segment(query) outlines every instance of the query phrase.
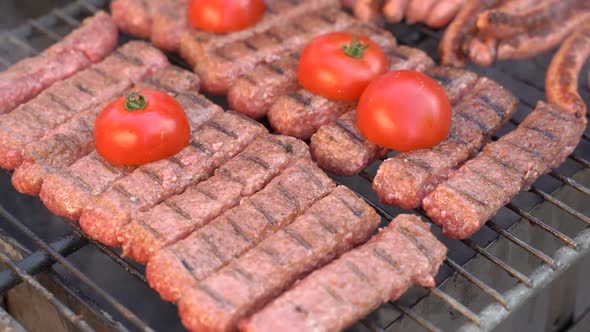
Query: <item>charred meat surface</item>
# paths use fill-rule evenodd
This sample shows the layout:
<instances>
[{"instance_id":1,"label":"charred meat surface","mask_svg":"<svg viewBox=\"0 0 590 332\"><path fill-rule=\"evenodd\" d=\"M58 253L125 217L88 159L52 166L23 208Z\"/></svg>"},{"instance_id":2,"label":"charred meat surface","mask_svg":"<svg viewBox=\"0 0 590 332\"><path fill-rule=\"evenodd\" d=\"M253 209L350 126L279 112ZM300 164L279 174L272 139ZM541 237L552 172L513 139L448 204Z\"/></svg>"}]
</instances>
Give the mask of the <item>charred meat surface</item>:
<instances>
[{"instance_id":1,"label":"charred meat surface","mask_svg":"<svg viewBox=\"0 0 590 332\"><path fill-rule=\"evenodd\" d=\"M239 320L259 309L290 286L298 279L353 247L366 241L378 226L380 219L376 212L362 199L345 187L338 187L330 194L316 203L306 212L285 228L270 236L244 255L202 281L197 286L187 289L179 303L179 311L184 325L191 331L234 331Z\"/></svg>"},{"instance_id":2,"label":"charred meat surface","mask_svg":"<svg viewBox=\"0 0 590 332\"><path fill-rule=\"evenodd\" d=\"M87 235L107 245L116 246L120 244L116 236L121 227L127 224L134 213L146 210L163 201L172 195L181 193L190 185L200 182L208 178L215 169L248 146L258 136L267 132L262 125L248 118L233 112L225 112L205 122L201 129L194 133L190 145L172 157L140 166L130 174L112 184L111 188L98 196L89 207L85 209L80 218L80 226Z\"/></svg>"},{"instance_id":3,"label":"charred meat surface","mask_svg":"<svg viewBox=\"0 0 590 332\"><path fill-rule=\"evenodd\" d=\"M184 193L170 198L146 212L136 215L132 221L119 232L118 237L123 246L124 254L141 263L146 263L153 254L162 247L172 244L187 236L196 229L200 228L225 211L234 207L244 198L253 194L261 189L285 168L300 158L310 158L308 148L305 143L294 138L270 135L260 137L243 151L216 170L215 175L198 185L189 187Z\"/></svg>"},{"instance_id":4,"label":"charred meat surface","mask_svg":"<svg viewBox=\"0 0 590 332\"><path fill-rule=\"evenodd\" d=\"M41 139L27 145L24 150L22 164L15 172L12 179L12 183L19 192L31 195L38 194L46 176L70 165L94 149L93 133L96 117L108 102L91 108L77 114L71 119L50 131ZM199 91L199 78L192 73L175 66L167 66L150 74L139 84L133 87L133 90L139 90L148 89L165 91L174 97L183 92Z\"/></svg>"},{"instance_id":5,"label":"charred meat surface","mask_svg":"<svg viewBox=\"0 0 590 332\"><path fill-rule=\"evenodd\" d=\"M335 186L332 180L308 159L304 158L300 160L271 181L266 187L257 193L243 200L239 206L229 210L183 240L161 250L149 261L146 271L149 283L165 300L176 302L187 289L195 286L200 281L213 273L257 244L269 235L281 229L290 223L316 201L329 194Z\"/></svg>"},{"instance_id":6,"label":"charred meat surface","mask_svg":"<svg viewBox=\"0 0 590 332\"><path fill-rule=\"evenodd\" d=\"M92 17L85 19L80 27L73 31L62 40L36 56L22 60L0 73L0 114L9 112L19 105L28 101L53 84L66 78L88 67L93 63L99 62L113 50L118 40L118 32L116 26L110 16L103 11L99 11Z\"/></svg>"},{"instance_id":7,"label":"charred meat surface","mask_svg":"<svg viewBox=\"0 0 590 332\"><path fill-rule=\"evenodd\" d=\"M94 107L121 94L153 71L168 64L166 57L159 51L144 42L132 41L120 47L101 62L51 86L33 99L21 105L11 113L0 115L0 167L6 169L15 169L23 162L23 152L26 145L41 138L50 130L67 121L80 112L89 108Z\"/></svg>"},{"instance_id":8,"label":"charred meat surface","mask_svg":"<svg viewBox=\"0 0 590 332\"><path fill-rule=\"evenodd\" d=\"M60 216L73 220L79 219L83 209L88 206L95 196L100 194L109 188L114 182L128 176L136 167L120 167L114 166L99 156L95 151L89 155L81 158L70 166L47 176L44 181L40 193L40 198L50 211ZM188 93L182 92L175 97L187 113L193 135L208 121L223 112L220 107L212 103L203 96L193 92ZM161 75L159 82L166 82Z\"/></svg>"},{"instance_id":9,"label":"charred meat surface","mask_svg":"<svg viewBox=\"0 0 590 332\"><path fill-rule=\"evenodd\" d=\"M577 145L586 126L587 118L564 110L560 107L539 102L536 109L513 131L495 142L488 144L476 158L468 162L427 196L423 202L423 207L429 217L443 228L443 233L452 238L467 238L475 232L501 208L523 189L527 188L541 175L550 171L564 161Z\"/></svg>"},{"instance_id":10,"label":"charred meat surface","mask_svg":"<svg viewBox=\"0 0 590 332\"><path fill-rule=\"evenodd\" d=\"M448 139L440 143L432 149L423 149L401 153L383 162L379 168L373 184L373 188L382 202L402 207L407 209L419 207L424 199L436 186L442 182L460 165L469 158L477 153L493 134L507 122L515 111L519 101L512 94L496 83L486 78L481 78L473 89L473 92L454 108L451 129Z\"/></svg>"},{"instance_id":11,"label":"charred meat surface","mask_svg":"<svg viewBox=\"0 0 590 332\"><path fill-rule=\"evenodd\" d=\"M256 314L240 322L240 330L247 332L270 332L274 331L293 332L316 331L314 332L342 331L358 320L363 318L383 303L397 299L415 283L428 288L434 286L434 278L447 254L447 248L434 237L430 231L430 226L414 215L399 215L367 243L344 254L328 265L315 271L277 298Z\"/></svg>"}]
</instances>

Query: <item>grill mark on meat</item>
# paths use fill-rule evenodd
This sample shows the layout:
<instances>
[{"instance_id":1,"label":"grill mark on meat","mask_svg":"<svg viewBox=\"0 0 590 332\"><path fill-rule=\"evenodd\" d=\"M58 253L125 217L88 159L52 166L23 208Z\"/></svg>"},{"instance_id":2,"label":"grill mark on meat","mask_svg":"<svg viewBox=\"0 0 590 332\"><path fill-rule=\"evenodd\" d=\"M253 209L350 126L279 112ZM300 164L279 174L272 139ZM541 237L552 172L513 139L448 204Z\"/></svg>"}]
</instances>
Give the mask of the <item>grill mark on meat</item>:
<instances>
[{"instance_id":1,"label":"grill mark on meat","mask_svg":"<svg viewBox=\"0 0 590 332\"><path fill-rule=\"evenodd\" d=\"M212 200L218 200L218 197L214 194L209 191L208 191L204 189L199 186L194 188L195 190L196 191L202 194L208 198Z\"/></svg>"},{"instance_id":2,"label":"grill mark on meat","mask_svg":"<svg viewBox=\"0 0 590 332\"><path fill-rule=\"evenodd\" d=\"M190 102L195 104L203 108L209 107L211 104L208 100L203 97L203 96L191 93L181 93L177 96L181 96L190 100Z\"/></svg>"},{"instance_id":3,"label":"grill mark on meat","mask_svg":"<svg viewBox=\"0 0 590 332\"><path fill-rule=\"evenodd\" d=\"M402 225L399 226L400 234L411 242L428 260L431 266L436 266L436 259L433 257L431 252L421 244L418 240L411 232L411 231Z\"/></svg>"},{"instance_id":4,"label":"grill mark on meat","mask_svg":"<svg viewBox=\"0 0 590 332\"><path fill-rule=\"evenodd\" d=\"M113 174L118 174L121 172L118 170L111 164L97 154L95 154L94 157L94 159L100 163L106 170Z\"/></svg>"},{"instance_id":5,"label":"grill mark on meat","mask_svg":"<svg viewBox=\"0 0 590 332\"><path fill-rule=\"evenodd\" d=\"M117 184L113 186L113 190L129 200L130 202L134 203L138 203L137 198L125 189L121 184L117 183Z\"/></svg>"},{"instance_id":6,"label":"grill mark on meat","mask_svg":"<svg viewBox=\"0 0 590 332\"><path fill-rule=\"evenodd\" d=\"M192 140L191 139L190 145L196 149L209 156L213 155L215 153L211 149L196 141Z\"/></svg>"},{"instance_id":7,"label":"grill mark on meat","mask_svg":"<svg viewBox=\"0 0 590 332\"><path fill-rule=\"evenodd\" d=\"M278 145L284 148L284 150L288 153L293 153L294 151L293 147L291 144L285 143L282 141L273 137L269 136L267 138L268 141Z\"/></svg>"},{"instance_id":8,"label":"grill mark on meat","mask_svg":"<svg viewBox=\"0 0 590 332\"><path fill-rule=\"evenodd\" d=\"M478 119L466 113L462 112L457 114L457 115L465 120L474 124L481 130L484 135L484 136L488 134L489 130L489 129L486 123L484 123Z\"/></svg>"},{"instance_id":9,"label":"grill mark on meat","mask_svg":"<svg viewBox=\"0 0 590 332\"><path fill-rule=\"evenodd\" d=\"M285 263L281 258L279 253L275 250L272 248L271 248L264 246L260 246L260 250L269 257L271 258L274 263L280 266L283 266Z\"/></svg>"},{"instance_id":10,"label":"grill mark on meat","mask_svg":"<svg viewBox=\"0 0 590 332\"><path fill-rule=\"evenodd\" d=\"M234 220L228 216L226 216L226 220L228 221L230 225L233 229L236 234L237 234L243 239L247 242L250 243L252 242L252 238L251 240L246 233L242 230L238 223L234 222L236 221Z\"/></svg>"},{"instance_id":11,"label":"grill mark on meat","mask_svg":"<svg viewBox=\"0 0 590 332\"><path fill-rule=\"evenodd\" d=\"M200 238L206 243L209 248L209 249L219 261L221 263L225 262L225 258L224 257L219 250L219 249L214 242L210 239L208 235L204 233L199 233L199 238Z\"/></svg>"},{"instance_id":12,"label":"grill mark on meat","mask_svg":"<svg viewBox=\"0 0 590 332\"><path fill-rule=\"evenodd\" d=\"M345 305L354 305L347 301L338 294L328 285L322 283L321 286L327 294L339 303Z\"/></svg>"},{"instance_id":13,"label":"grill mark on meat","mask_svg":"<svg viewBox=\"0 0 590 332\"><path fill-rule=\"evenodd\" d=\"M272 225L276 225L276 220L265 210L256 204L251 201L250 201L253 207L262 214L267 222Z\"/></svg>"},{"instance_id":14,"label":"grill mark on meat","mask_svg":"<svg viewBox=\"0 0 590 332\"><path fill-rule=\"evenodd\" d=\"M235 59L231 56L227 54L220 49L215 49L213 50L214 56L221 58L227 62L235 61L233 60Z\"/></svg>"},{"instance_id":15,"label":"grill mark on meat","mask_svg":"<svg viewBox=\"0 0 590 332\"><path fill-rule=\"evenodd\" d=\"M80 83L73 83L73 86L77 89L85 94L90 95L88 96L94 97L94 93L89 89L82 84Z\"/></svg>"},{"instance_id":16,"label":"grill mark on meat","mask_svg":"<svg viewBox=\"0 0 590 332\"><path fill-rule=\"evenodd\" d=\"M421 168L425 170L426 172L431 173L432 171L432 166L424 162L417 160L414 159L408 156L408 157L403 158L403 160L408 162Z\"/></svg>"},{"instance_id":17,"label":"grill mark on meat","mask_svg":"<svg viewBox=\"0 0 590 332\"><path fill-rule=\"evenodd\" d=\"M401 268L388 253L377 247L375 247L372 251L373 256L384 262L390 266L399 273L401 274L402 273L402 269Z\"/></svg>"},{"instance_id":18,"label":"grill mark on meat","mask_svg":"<svg viewBox=\"0 0 590 332\"><path fill-rule=\"evenodd\" d=\"M299 33L303 34L307 32L307 30L303 27L302 27L298 21L294 21L293 23L292 21L291 27L295 29Z\"/></svg>"},{"instance_id":19,"label":"grill mark on meat","mask_svg":"<svg viewBox=\"0 0 590 332\"><path fill-rule=\"evenodd\" d=\"M214 121L211 120L207 122L207 125L224 134L234 139L238 139L238 135L232 131L228 129L227 129L218 123Z\"/></svg>"},{"instance_id":20,"label":"grill mark on meat","mask_svg":"<svg viewBox=\"0 0 590 332\"><path fill-rule=\"evenodd\" d=\"M64 108L69 113L75 113L76 111L67 104L69 103L64 102L61 98L51 92L47 92L47 94L51 100L53 102Z\"/></svg>"},{"instance_id":21,"label":"grill mark on meat","mask_svg":"<svg viewBox=\"0 0 590 332\"><path fill-rule=\"evenodd\" d=\"M92 192L92 186L91 186L82 179L69 171L63 173L64 177L70 178L72 181L76 182L77 186L81 188L84 192L88 193Z\"/></svg>"},{"instance_id":22,"label":"grill mark on meat","mask_svg":"<svg viewBox=\"0 0 590 332\"><path fill-rule=\"evenodd\" d=\"M349 260L344 260L344 264L348 269L350 271L356 276L363 282L371 287L371 288L375 288L375 286L371 281L367 275L353 262Z\"/></svg>"},{"instance_id":23,"label":"grill mark on meat","mask_svg":"<svg viewBox=\"0 0 590 332\"><path fill-rule=\"evenodd\" d=\"M301 104L305 106L305 107L309 107L311 104L311 98L307 98L303 96L297 91L293 92L290 92L288 96L292 99Z\"/></svg>"},{"instance_id":24,"label":"grill mark on meat","mask_svg":"<svg viewBox=\"0 0 590 332\"><path fill-rule=\"evenodd\" d=\"M317 16L323 21L331 25L333 25L337 22L336 21L332 16L324 14L326 13L321 13L321 14Z\"/></svg>"},{"instance_id":25,"label":"grill mark on meat","mask_svg":"<svg viewBox=\"0 0 590 332\"><path fill-rule=\"evenodd\" d=\"M141 227L156 237L156 238L161 239L163 238L163 235L158 231L153 228L149 225L144 222L145 221L139 220L138 222Z\"/></svg>"},{"instance_id":26,"label":"grill mark on meat","mask_svg":"<svg viewBox=\"0 0 590 332\"><path fill-rule=\"evenodd\" d=\"M453 79L452 78L436 74L430 74L429 76L437 81L439 81L440 84L445 86L449 86L453 83Z\"/></svg>"},{"instance_id":27,"label":"grill mark on meat","mask_svg":"<svg viewBox=\"0 0 590 332\"><path fill-rule=\"evenodd\" d=\"M191 220L192 219L189 213L185 211L175 203L169 200L164 201L164 205L177 214L187 220ZM137 218L137 220L142 221L142 219L141 218Z\"/></svg>"},{"instance_id":28,"label":"grill mark on meat","mask_svg":"<svg viewBox=\"0 0 590 332\"><path fill-rule=\"evenodd\" d=\"M244 269L237 264L234 264L230 266L231 271L236 275L249 283L251 283L255 280L254 276Z\"/></svg>"},{"instance_id":29,"label":"grill mark on meat","mask_svg":"<svg viewBox=\"0 0 590 332\"><path fill-rule=\"evenodd\" d=\"M278 185L277 183L277 188L283 197L286 198L287 202L292 206L298 209L300 208L298 201L296 200L290 192L279 183Z\"/></svg>"},{"instance_id":30,"label":"grill mark on meat","mask_svg":"<svg viewBox=\"0 0 590 332\"><path fill-rule=\"evenodd\" d=\"M152 85L161 90L163 90L168 93L175 96L177 95L176 89L175 88L163 83L159 80L152 77L148 77L143 80L146 84Z\"/></svg>"},{"instance_id":31,"label":"grill mark on meat","mask_svg":"<svg viewBox=\"0 0 590 332\"><path fill-rule=\"evenodd\" d=\"M254 45L248 40L244 40L243 43L246 47L247 48L250 50L255 52L258 51L258 48Z\"/></svg>"},{"instance_id":32,"label":"grill mark on meat","mask_svg":"<svg viewBox=\"0 0 590 332\"><path fill-rule=\"evenodd\" d=\"M170 162L178 166L182 169L184 168L184 164L175 156L172 156L167 158Z\"/></svg>"},{"instance_id":33,"label":"grill mark on meat","mask_svg":"<svg viewBox=\"0 0 590 332\"><path fill-rule=\"evenodd\" d=\"M497 113L500 118L503 118L506 110L501 106L484 95L479 95L474 98L474 99L479 101L490 107Z\"/></svg>"},{"instance_id":34,"label":"grill mark on meat","mask_svg":"<svg viewBox=\"0 0 590 332\"><path fill-rule=\"evenodd\" d=\"M232 304L220 294L219 294L215 291L207 286L201 283L198 287L199 289L212 299L223 307L229 309L233 308L233 304Z\"/></svg>"},{"instance_id":35,"label":"grill mark on meat","mask_svg":"<svg viewBox=\"0 0 590 332\"><path fill-rule=\"evenodd\" d=\"M311 172L304 167L300 165L297 165L298 169L302 171L305 176L316 185L320 188L324 187L324 186L321 180L316 177L316 175Z\"/></svg>"},{"instance_id":36,"label":"grill mark on meat","mask_svg":"<svg viewBox=\"0 0 590 332\"><path fill-rule=\"evenodd\" d=\"M115 83L119 82L108 73L98 67L95 66L90 68L90 70L91 70L108 81L114 84Z\"/></svg>"},{"instance_id":37,"label":"grill mark on meat","mask_svg":"<svg viewBox=\"0 0 590 332\"><path fill-rule=\"evenodd\" d=\"M26 104L25 103L21 109L21 110L33 118L37 121L44 127L50 127L50 126L49 122L42 117L41 118L41 114L40 114ZM17 135L21 138L23 136ZM13 132L12 130L9 131Z\"/></svg>"},{"instance_id":38,"label":"grill mark on meat","mask_svg":"<svg viewBox=\"0 0 590 332\"><path fill-rule=\"evenodd\" d=\"M524 128L529 130L537 132L541 134L548 139L552 141L558 140L557 139L557 137L552 133L542 128L536 126L528 125L526 126L524 126Z\"/></svg>"},{"instance_id":39,"label":"grill mark on meat","mask_svg":"<svg viewBox=\"0 0 590 332\"><path fill-rule=\"evenodd\" d=\"M517 143L510 140L504 140L503 143L512 146L525 152L532 155L537 158L541 158L544 156L539 151L531 149L527 147Z\"/></svg>"},{"instance_id":40,"label":"grill mark on meat","mask_svg":"<svg viewBox=\"0 0 590 332\"><path fill-rule=\"evenodd\" d=\"M479 170L471 169L470 171L482 179L486 182L497 188L498 188L503 191L504 189L504 187L499 184L495 181L491 179L486 175L480 171Z\"/></svg>"},{"instance_id":41,"label":"grill mark on meat","mask_svg":"<svg viewBox=\"0 0 590 332\"><path fill-rule=\"evenodd\" d=\"M111 54L125 62L132 64L136 66L140 66L144 65L143 61L140 59L123 53L119 50L118 49L116 50Z\"/></svg>"},{"instance_id":42,"label":"grill mark on meat","mask_svg":"<svg viewBox=\"0 0 590 332\"><path fill-rule=\"evenodd\" d=\"M289 300L289 304L293 307L295 311L301 313L305 315L309 315L309 311L307 310L302 306L296 303Z\"/></svg>"},{"instance_id":43,"label":"grill mark on meat","mask_svg":"<svg viewBox=\"0 0 590 332\"><path fill-rule=\"evenodd\" d=\"M250 73L247 74L240 77L246 80L253 85L259 85L255 78L252 77Z\"/></svg>"},{"instance_id":44,"label":"grill mark on meat","mask_svg":"<svg viewBox=\"0 0 590 332\"><path fill-rule=\"evenodd\" d=\"M230 170L224 168L216 170L216 173L229 179L234 182L236 182L244 186L246 185L246 182L244 180L240 179L234 177Z\"/></svg>"},{"instance_id":45,"label":"grill mark on meat","mask_svg":"<svg viewBox=\"0 0 590 332\"><path fill-rule=\"evenodd\" d=\"M274 31L270 30L268 30L265 32L265 36L266 35L272 39L277 43L282 43L283 41L283 40L280 35L277 35Z\"/></svg>"},{"instance_id":46,"label":"grill mark on meat","mask_svg":"<svg viewBox=\"0 0 590 332\"><path fill-rule=\"evenodd\" d=\"M55 142L56 141L70 151L70 152L75 153L76 151L75 147L72 146L72 142L70 138L61 134L58 134L54 135Z\"/></svg>"},{"instance_id":47,"label":"grill mark on meat","mask_svg":"<svg viewBox=\"0 0 590 332\"><path fill-rule=\"evenodd\" d=\"M365 139L356 132L352 130L339 118L334 121L334 124L343 130L354 140L361 143L364 143Z\"/></svg>"},{"instance_id":48,"label":"grill mark on meat","mask_svg":"<svg viewBox=\"0 0 590 332\"><path fill-rule=\"evenodd\" d=\"M357 209L348 202L342 198L338 196L335 197L352 212L355 216L359 217L363 215L363 211Z\"/></svg>"},{"instance_id":49,"label":"grill mark on meat","mask_svg":"<svg viewBox=\"0 0 590 332\"><path fill-rule=\"evenodd\" d=\"M490 154L489 153L488 158L489 158L496 163L501 166L508 169L518 172L518 168L517 170L513 165L509 164L502 160L497 158L494 156Z\"/></svg>"},{"instance_id":50,"label":"grill mark on meat","mask_svg":"<svg viewBox=\"0 0 590 332\"><path fill-rule=\"evenodd\" d=\"M310 214L314 217L315 221L316 219L322 228L323 228L327 231L332 234L337 234L338 232L338 230L333 227L333 226L329 224L319 215L315 213L311 213L310 211Z\"/></svg>"},{"instance_id":51,"label":"grill mark on meat","mask_svg":"<svg viewBox=\"0 0 590 332\"><path fill-rule=\"evenodd\" d=\"M458 187L453 185L450 183L446 183L445 185L462 196L466 198L471 201L477 205L484 207L487 207L487 203L483 202L474 196L470 193Z\"/></svg>"},{"instance_id":52,"label":"grill mark on meat","mask_svg":"<svg viewBox=\"0 0 590 332\"><path fill-rule=\"evenodd\" d=\"M307 250L309 251L313 250L313 248L298 232L287 227L282 230L290 237L290 238L294 240L294 242L303 247Z\"/></svg>"},{"instance_id":53,"label":"grill mark on meat","mask_svg":"<svg viewBox=\"0 0 590 332\"><path fill-rule=\"evenodd\" d=\"M245 160L249 161L260 166L264 169L266 170L270 169L270 165L266 162L258 157L253 155L243 154L240 157Z\"/></svg>"},{"instance_id":54,"label":"grill mark on meat","mask_svg":"<svg viewBox=\"0 0 590 332\"><path fill-rule=\"evenodd\" d=\"M282 75L281 76L285 74L283 69L271 62L267 62L263 65L278 75Z\"/></svg>"},{"instance_id":55,"label":"grill mark on meat","mask_svg":"<svg viewBox=\"0 0 590 332\"><path fill-rule=\"evenodd\" d=\"M154 181L158 183L159 186L163 185L164 181L162 177L148 169L144 168L140 168L139 171L144 174L146 175Z\"/></svg>"}]
</instances>

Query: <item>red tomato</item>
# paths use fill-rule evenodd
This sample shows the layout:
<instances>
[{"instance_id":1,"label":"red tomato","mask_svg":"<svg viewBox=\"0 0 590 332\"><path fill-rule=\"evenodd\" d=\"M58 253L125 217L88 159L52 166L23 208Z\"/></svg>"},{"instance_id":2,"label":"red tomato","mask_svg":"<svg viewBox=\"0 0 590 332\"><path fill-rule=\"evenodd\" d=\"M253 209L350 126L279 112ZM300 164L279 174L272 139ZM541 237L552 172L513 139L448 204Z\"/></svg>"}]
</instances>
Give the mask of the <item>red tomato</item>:
<instances>
[{"instance_id":1,"label":"red tomato","mask_svg":"<svg viewBox=\"0 0 590 332\"><path fill-rule=\"evenodd\" d=\"M357 107L357 124L362 134L370 141L380 146L399 151L405 151L432 147L448 137L451 124L451 106L445 91L436 81L424 74L415 71L403 70L388 73L371 82L361 97Z\"/></svg>"},{"instance_id":2,"label":"red tomato","mask_svg":"<svg viewBox=\"0 0 590 332\"><path fill-rule=\"evenodd\" d=\"M310 42L304 50L301 56L298 67L298 79L303 88L332 100L345 100L349 101L358 99L371 80L386 72L388 64L387 59L381 47L364 36L357 36L344 32L336 32L323 35Z\"/></svg>"},{"instance_id":3,"label":"red tomato","mask_svg":"<svg viewBox=\"0 0 590 332\"><path fill-rule=\"evenodd\" d=\"M188 10L188 20L195 28L210 32L221 33L227 33L241 30L257 23L263 15L266 9L264 0L192 0L189 5Z\"/></svg>"},{"instance_id":4,"label":"red tomato","mask_svg":"<svg viewBox=\"0 0 590 332\"><path fill-rule=\"evenodd\" d=\"M95 126L94 135L96 149L101 156L113 164L122 165L139 165L169 157L177 153L189 144L190 136L190 126L185 112L179 103L172 97L165 93L157 91L145 90L138 93L132 93L116 100L105 107L98 117Z\"/></svg>"}]
</instances>

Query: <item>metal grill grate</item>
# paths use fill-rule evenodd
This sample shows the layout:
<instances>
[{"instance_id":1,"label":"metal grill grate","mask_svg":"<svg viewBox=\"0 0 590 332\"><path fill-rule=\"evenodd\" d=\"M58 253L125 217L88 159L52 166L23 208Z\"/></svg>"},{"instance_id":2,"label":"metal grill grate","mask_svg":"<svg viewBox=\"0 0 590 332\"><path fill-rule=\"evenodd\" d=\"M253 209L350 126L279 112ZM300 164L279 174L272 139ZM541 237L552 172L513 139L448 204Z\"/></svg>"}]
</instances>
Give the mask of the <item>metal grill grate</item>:
<instances>
[{"instance_id":1,"label":"metal grill grate","mask_svg":"<svg viewBox=\"0 0 590 332\"><path fill-rule=\"evenodd\" d=\"M351 329L355 331L402 331L420 328L430 331L492 329L588 252L590 244L590 217L581 210L590 193L590 134L587 129L579 147L561 168L543 177L526 192L522 193L508 205L470 240L456 241L442 238L439 227L433 225L433 230L451 250L437 279L437 287L430 289L414 288L399 300L384 305ZM84 272L67 257L86 249L98 251L136 279L128 282L147 283L141 268L121 258L116 250L86 239L75 225L65 221L61 223L66 235L52 242L38 230L40 220L18 220L7 207L10 203L0 201L0 229L29 245L37 252L16 263L4 254L0 254L0 261L10 269L0 273L0 291L6 291L22 281L30 285L49 301L62 316L81 330L93 330L88 322L56 297L32 276L53 266L53 270L66 275L94 298L129 329L151 330L148 322L153 318L132 308L127 304L136 300L122 299L119 294L110 292L96 281L95 276ZM0 34L0 69L4 69L23 57L33 55L52 43L59 40L70 30L78 26L82 18L90 15L99 8L106 8L107 0L80 0L38 19L32 20L18 29ZM519 96L521 103L519 110L500 135L514 128L544 95L543 87L544 77L551 55L546 55L524 62L503 62L490 69L470 68L476 72L491 77ZM371 183L380 160L355 177L333 177L336 181L353 189L378 211L385 223L403 210L379 204L371 188ZM401 43L421 48L437 59L437 45L442 34L422 27L409 27L401 24L389 27ZM584 81L580 92L586 101L590 101L590 90ZM9 184L9 174L0 174L0 180ZM170 59L177 64L188 67L174 56ZM44 210L46 218L57 219ZM426 218L422 210L413 211Z\"/></svg>"}]
</instances>

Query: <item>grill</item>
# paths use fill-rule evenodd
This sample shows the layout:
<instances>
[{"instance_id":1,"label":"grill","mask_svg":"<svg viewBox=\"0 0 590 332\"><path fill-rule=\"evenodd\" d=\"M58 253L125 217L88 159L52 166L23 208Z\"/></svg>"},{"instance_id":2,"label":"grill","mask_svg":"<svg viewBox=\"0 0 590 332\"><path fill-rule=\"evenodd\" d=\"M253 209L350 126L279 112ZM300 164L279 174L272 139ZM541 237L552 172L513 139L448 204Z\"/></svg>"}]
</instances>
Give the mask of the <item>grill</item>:
<instances>
[{"instance_id":1,"label":"grill","mask_svg":"<svg viewBox=\"0 0 590 332\"><path fill-rule=\"evenodd\" d=\"M459 241L443 238L437 225L432 230L449 248L449 255L437 278L437 286L431 289L413 288L399 300L385 304L353 327L350 331L470 331L499 329L558 330L583 319L585 311L590 309L590 292L585 281L590 273L582 264L590 250L589 207L584 205L590 194L590 134L587 129L577 150L560 168L544 176L527 191L520 194L470 239ZM54 320L66 328L88 331L97 330L182 330L174 306L162 301L147 287L143 267L121 258L118 251L85 238L77 226L50 214L36 198L25 197L13 191L9 173L0 173L0 261L6 269L0 272L0 291L6 311L0 307L0 327L11 327L17 332L23 328L43 330ZM13 30L0 34L0 70L23 57L33 55L61 38L99 8L107 8L107 0L79 0ZM497 81L517 95L521 102L518 112L498 136L510 131L531 111L537 101L544 99L544 76L552 55L544 55L528 61L498 63L492 68L469 68ZM384 225L403 210L380 204L370 187L380 160L355 177L333 177L337 182L348 186L366 199L382 216ZM441 32L398 24L389 27L401 43L423 49L436 59ZM22 300L44 308L40 317L32 317L32 308L22 311ZM581 83L581 95L590 103L590 91L585 80ZM187 67L178 56L170 55L172 62ZM225 107L224 99L211 97ZM426 217L420 209L412 212Z\"/></svg>"}]
</instances>

